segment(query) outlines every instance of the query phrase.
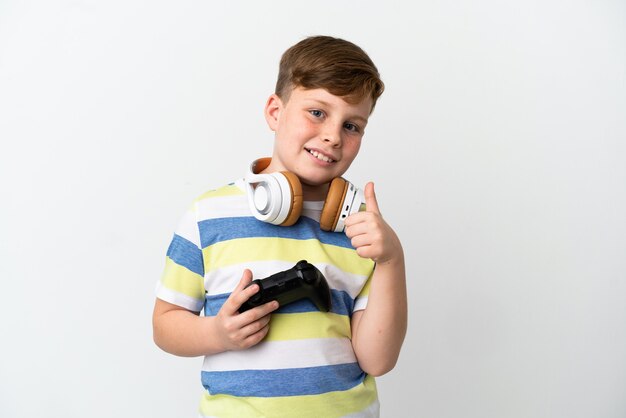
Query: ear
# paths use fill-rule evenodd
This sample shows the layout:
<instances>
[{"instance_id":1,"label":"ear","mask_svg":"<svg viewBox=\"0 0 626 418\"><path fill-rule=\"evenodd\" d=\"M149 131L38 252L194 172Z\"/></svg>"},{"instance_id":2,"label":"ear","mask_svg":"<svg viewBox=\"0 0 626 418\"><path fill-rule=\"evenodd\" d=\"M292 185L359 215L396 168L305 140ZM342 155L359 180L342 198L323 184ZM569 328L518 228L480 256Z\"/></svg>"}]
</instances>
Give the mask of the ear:
<instances>
[{"instance_id":1,"label":"ear","mask_svg":"<svg viewBox=\"0 0 626 418\"><path fill-rule=\"evenodd\" d=\"M282 101L276 94L272 94L268 99L264 111L264 115L269 127L272 131L276 131L278 127L279 120L283 105Z\"/></svg>"}]
</instances>

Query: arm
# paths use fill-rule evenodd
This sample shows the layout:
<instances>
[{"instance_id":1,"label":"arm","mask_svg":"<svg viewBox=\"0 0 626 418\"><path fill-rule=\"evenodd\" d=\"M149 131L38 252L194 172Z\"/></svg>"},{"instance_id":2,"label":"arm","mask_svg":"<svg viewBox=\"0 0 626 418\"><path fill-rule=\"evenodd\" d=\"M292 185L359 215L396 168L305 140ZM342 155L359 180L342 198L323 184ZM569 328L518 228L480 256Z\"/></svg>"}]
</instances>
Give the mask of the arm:
<instances>
[{"instance_id":1,"label":"arm","mask_svg":"<svg viewBox=\"0 0 626 418\"><path fill-rule=\"evenodd\" d=\"M404 257L402 246L395 232L383 219L379 211L372 182L365 187L366 211L355 214L346 219L346 234L361 257L370 258L376 262L366 309L354 313L352 319L352 343L359 364L364 371L375 376L380 376L393 369L397 361L407 328L407 299Z\"/></svg>"},{"instance_id":2,"label":"arm","mask_svg":"<svg viewBox=\"0 0 626 418\"><path fill-rule=\"evenodd\" d=\"M156 344L165 351L175 355L188 357L214 354L230 350L242 350L258 344L265 336L269 329L270 312L278 308L278 302L271 302L239 314L238 310L242 304L259 290L258 284L245 288L252 280L252 274L249 270L245 270L237 287L228 298L216 316L212 317L205 317L160 299L156 299L153 315L153 337Z\"/></svg>"}]
</instances>

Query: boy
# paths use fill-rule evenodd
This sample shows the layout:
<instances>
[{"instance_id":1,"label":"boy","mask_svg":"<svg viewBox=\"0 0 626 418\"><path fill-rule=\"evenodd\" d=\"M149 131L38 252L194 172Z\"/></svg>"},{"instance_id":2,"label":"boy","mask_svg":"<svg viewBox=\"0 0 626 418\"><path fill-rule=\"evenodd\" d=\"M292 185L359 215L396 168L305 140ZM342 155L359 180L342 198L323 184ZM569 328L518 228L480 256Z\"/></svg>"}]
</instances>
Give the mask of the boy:
<instances>
[{"instance_id":1,"label":"boy","mask_svg":"<svg viewBox=\"0 0 626 418\"><path fill-rule=\"evenodd\" d=\"M272 159L259 160L248 178L202 195L184 217L170 245L164 274L158 285L153 318L154 340L164 351L181 356L205 356L201 377L205 389L200 406L201 417L378 417L379 409L374 378L394 368L406 332L407 310L404 257L399 239L380 214L372 182L365 185L365 210L346 217L344 232L327 232L320 229L320 214L332 180L344 174L358 153L366 123L384 87L377 70L367 54L349 41L323 36L307 38L288 49L282 56L276 89L265 105L265 118L276 135ZM247 286L250 282L287 269L304 258L323 272L332 290L332 312L321 312L306 299L281 307L274 300L239 314L240 306L260 290L258 285ZM257 198L247 199L253 188L251 177L287 171L296 175L303 201L301 215L288 226L271 225L252 216Z\"/></svg>"}]
</instances>

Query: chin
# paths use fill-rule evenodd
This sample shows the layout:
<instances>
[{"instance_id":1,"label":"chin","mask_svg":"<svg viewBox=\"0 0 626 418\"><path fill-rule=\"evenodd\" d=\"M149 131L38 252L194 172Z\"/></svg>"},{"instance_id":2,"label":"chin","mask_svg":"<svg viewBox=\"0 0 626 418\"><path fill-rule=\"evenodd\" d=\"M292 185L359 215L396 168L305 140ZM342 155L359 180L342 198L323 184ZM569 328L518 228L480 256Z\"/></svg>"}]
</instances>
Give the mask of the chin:
<instances>
[{"instance_id":1,"label":"chin","mask_svg":"<svg viewBox=\"0 0 626 418\"><path fill-rule=\"evenodd\" d=\"M309 175L303 173L302 175L298 175L302 184L313 187L318 186L326 185L330 183L334 178L339 177L343 174L342 172L338 173L318 173L320 172Z\"/></svg>"}]
</instances>

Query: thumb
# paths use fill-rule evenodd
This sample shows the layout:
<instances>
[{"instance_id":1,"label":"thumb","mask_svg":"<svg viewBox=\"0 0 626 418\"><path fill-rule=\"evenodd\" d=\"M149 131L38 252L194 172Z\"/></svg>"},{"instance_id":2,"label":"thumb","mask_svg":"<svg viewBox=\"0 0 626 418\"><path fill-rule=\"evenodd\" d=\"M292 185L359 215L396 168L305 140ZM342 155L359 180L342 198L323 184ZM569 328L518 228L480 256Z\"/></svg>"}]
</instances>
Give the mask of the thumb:
<instances>
[{"instance_id":1,"label":"thumb","mask_svg":"<svg viewBox=\"0 0 626 418\"><path fill-rule=\"evenodd\" d=\"M381 214L378 205L374 188L374 182L368 182L365 187L364 194L366 207L366 211L375 213L379 215Z\"/></svg>"}]
</instances>

